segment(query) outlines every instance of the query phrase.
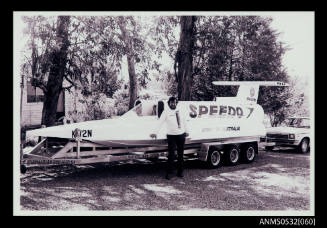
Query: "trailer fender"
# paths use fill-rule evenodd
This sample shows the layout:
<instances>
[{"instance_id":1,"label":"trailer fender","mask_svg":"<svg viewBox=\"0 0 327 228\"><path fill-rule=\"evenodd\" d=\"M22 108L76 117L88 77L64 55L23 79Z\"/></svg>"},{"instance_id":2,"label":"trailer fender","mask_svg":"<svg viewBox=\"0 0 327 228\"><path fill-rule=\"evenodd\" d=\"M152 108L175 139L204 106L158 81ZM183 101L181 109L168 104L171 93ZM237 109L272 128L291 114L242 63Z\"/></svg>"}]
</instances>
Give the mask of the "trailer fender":
<instances>
[{"instance_id":1,"label":"trailer fender","mask_svg":"<svg viewBox=\"0 0 327 228\"><path fill-rule=\"evenodd\" d=\"M207 161L209 150L213 147L217 150L222 150L223 146L224 145L212 145L209 143L203 143L201 146L201 147L198 153L198 159L202 161Z\"/></svg>"}]
</instances>

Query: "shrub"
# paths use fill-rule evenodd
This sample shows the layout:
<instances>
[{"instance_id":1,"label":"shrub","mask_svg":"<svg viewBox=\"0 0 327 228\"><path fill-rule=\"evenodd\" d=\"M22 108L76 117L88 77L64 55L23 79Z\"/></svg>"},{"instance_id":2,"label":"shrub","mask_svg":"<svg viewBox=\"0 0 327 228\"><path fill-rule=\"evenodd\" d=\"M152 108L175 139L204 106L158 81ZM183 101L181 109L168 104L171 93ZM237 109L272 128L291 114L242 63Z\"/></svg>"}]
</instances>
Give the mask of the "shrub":
<instances>
[{"instance_id":1,"label":"shrub","mask_svg":"<svg viewBox=\"0 0 327 228\"><path fill-rule=\"evenodd\" d=\"M113 99L107 98L105 94L99 93L93 93L93 94L86 97L82 96L80 98L78 104L78 111L77 109L70 111L68 111L68 114L67 118L73 122L79 122L93 120L98 120L105 119L109 118L115 114L115 110L114 103Z\"/></svg>"},{"instance_id":2,"label":"shrub","mask_svg":"<svg viewBox=\"0 0 327 228\"><path fill-rule=\"evenodd\" d=\"M129 103L129 92L128 88L124 88L123 86L123 88L118 90L114 93L113 98L115 100L114 105L114 109L115 115L119 115L118 116L122 115L128 111Z\"/></svg>"}]
</instances>

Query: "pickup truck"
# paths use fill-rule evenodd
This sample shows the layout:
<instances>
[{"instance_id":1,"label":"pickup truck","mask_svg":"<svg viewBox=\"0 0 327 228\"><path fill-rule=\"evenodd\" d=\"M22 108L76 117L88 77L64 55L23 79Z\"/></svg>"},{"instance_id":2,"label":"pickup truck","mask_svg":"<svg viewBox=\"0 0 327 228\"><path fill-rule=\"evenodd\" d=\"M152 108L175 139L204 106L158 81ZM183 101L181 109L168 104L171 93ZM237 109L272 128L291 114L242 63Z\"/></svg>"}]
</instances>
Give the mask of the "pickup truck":
<instances>
[{"instance_id":1,"label":"pickup truck","mask_svg":"<svg viewBox=\"0 0 327 228\"><path fill-rule=\"evenodd\" d=\"M273 127L267 128L266 137L261 141L265 141L265 150L272 150L275 146L284 147L294 147L301 153L308 153L310 150L310 119L307 117L292 117L286 119L282 126L277 127Z\"/></svg>"}]
</instances>

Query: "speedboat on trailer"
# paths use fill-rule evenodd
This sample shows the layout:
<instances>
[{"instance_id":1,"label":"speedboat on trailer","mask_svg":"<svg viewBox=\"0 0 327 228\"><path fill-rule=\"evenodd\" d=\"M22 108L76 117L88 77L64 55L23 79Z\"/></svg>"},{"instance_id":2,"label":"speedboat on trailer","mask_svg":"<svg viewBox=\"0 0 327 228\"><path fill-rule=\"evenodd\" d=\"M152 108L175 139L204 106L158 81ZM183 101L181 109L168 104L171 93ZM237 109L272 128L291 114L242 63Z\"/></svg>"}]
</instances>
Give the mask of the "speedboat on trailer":
<instances>
[{"instance_id":1,"label":"speedboat on trailer","mask_svg":"<svg viewBox=\"0 0 327 228\"><path fill-rule=\"evenodd\" d=\"M76 158L95 156L106 155L114 153L118 154L135 151L167 151L166 129L164 125L159 132L156 139L152 139L150 136L157 124L161 114L165 108L169 108L166 100L143 100L133 108L120 117L111 119L96 120L38 129L27 131L26 138L38 136L43 138L43 144L45 144L45 140L52 141L58 140L67 144L60 145L55 152L48 156L53 159L64 158L70 153L69 157L73 158L73 154L77 153ZM186 116L189 132L189 136L186 140L185 145L185 153L189 149L193 151L200 148L202 144L215 143L223 142L227 140L242 141L256 141L266 134L263 122L264 116L264 112L261 106L257 104L259 86L287 86L285 82L268 81L234 82L225 81L221 82L213 82L214 85L225 86L240 86L236 97L218 97L213 101L178 101L178 107ZM37 145L30 154L31 155L40 149L43 145ZM90 147L92 151L84 149Z\"/></svg>"}]
</instances>

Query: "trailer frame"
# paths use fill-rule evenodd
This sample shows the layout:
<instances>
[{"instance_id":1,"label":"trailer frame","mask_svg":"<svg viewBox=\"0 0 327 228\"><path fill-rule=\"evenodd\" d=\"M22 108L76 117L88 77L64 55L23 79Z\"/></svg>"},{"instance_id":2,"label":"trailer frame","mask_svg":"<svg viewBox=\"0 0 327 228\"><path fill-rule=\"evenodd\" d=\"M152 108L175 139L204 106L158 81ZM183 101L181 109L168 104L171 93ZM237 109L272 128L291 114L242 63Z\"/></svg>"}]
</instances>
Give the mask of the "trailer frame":
<instances>
[{"instance_id":1,"label":"trailer frame","mask_svg":"<svg viewBox=\"0 0 327 228\"><path fill-rule=\"evenodd\" d=\"M105 163L141 159L156 159L160 157L167 157L168 153L168 145L156 146L143 146L131 147L127 146L115 147L111 147L80 139L70 140L64 145L58 146L55 152L51 152L49 147L48 138L43 138L29 153L21 154L20 164L22 173L26 172L28 168L35 166L43 166L41 167L57 165L81 165L101 163ZM193 155L199 159L199 160L208 162L208 155L213 148L219 151L220 155L223 155L227 147L236 146L240 147L246 144L255 144L257 147L260 140L260 136L251 136L247 137L236 137L232 138L218 139L211 141L207 141L201 142L201 140L192 144L186 144L184 150L184 155L187 156ZM256 154L259 152L256 149Z\"/></svg>"}]
</instances>

